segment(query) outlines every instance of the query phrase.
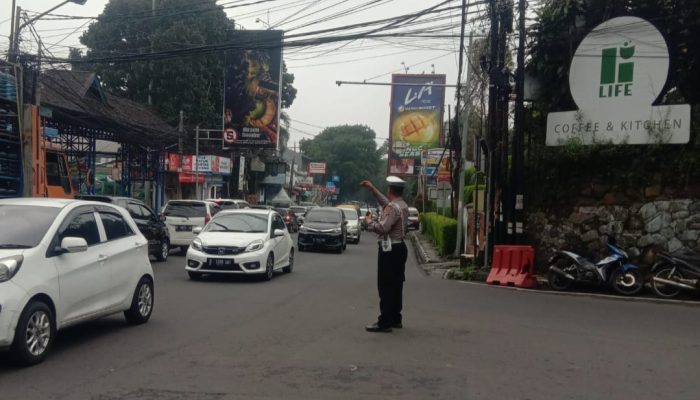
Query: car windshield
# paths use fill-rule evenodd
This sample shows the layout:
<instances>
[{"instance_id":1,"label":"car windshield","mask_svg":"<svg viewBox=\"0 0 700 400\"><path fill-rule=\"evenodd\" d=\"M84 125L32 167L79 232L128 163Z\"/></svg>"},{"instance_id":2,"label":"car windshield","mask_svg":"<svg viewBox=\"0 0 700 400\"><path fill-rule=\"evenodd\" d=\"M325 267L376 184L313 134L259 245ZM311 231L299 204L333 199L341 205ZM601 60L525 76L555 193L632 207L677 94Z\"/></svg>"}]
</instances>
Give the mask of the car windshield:
<instances>
[{"instance_id":1,"label":"car windshield","mask_svg":"<svg viewBox=\"0 0 700 400\"><path fill-rule=\"evenodd\" d=\"M206 207L204 203L192 202L179 202L175 203L168 203L164 211L164 215L168 216L177 217L183 217L187 218L198 217L205 217L206 213Z\"/></svg>"},{"instance_id":2,"label":"car windshield","mask_svg":"<svg viewBox=\"0 0 700 400\"><path fill-rule=\"evenodd\" d=\"M232 232L255 233L263 233L267 232L268 222L268 216L265 214L251 214L238 213L234 214L216 215L203 231L210 232Z\"/></svg>"},{"instance_id":3,"label":"car windshield","mask_svg":"<svg viewBox=\"0 0 700 400\"><path fill-rule=\"evenodd\" d=\"M306 222L311 222L334 223L340 223L341 219L340 213L335 209L321 209L317 208L309 211L305 219Z\"/></svg>"},{"instance_id":4,"label":"car windshield","mask_svg":"<svg viewBox=\"0 0 700 400\"><path fill-rule=\"evenodd\" d=\"M409 208L409 215L412 216L417 216L419 215L419 211L416 209Z\"/></svg>"},{"instance_id":5,"label":"car windshield","mask_svg":"<svg viewBox=\"0 0 700 400\"><path fill-rule=\"evenodd\" d=\"M345 219L350 220L357 220L358 218L357 212L355 210L351 209L341 209L345 217Z\"/></svg>"},{"instance_id":6,"label":"car windshield","mask_svg":"<svg viewBox=\"0 0 700 400\"><path fill-rule=\"evenodd\" d=\"M293 213L298 214L302 214L306 212L306 208L304 207L291 207L290 209Z\"/></svg>"},{"instance_id":7,"label":"car windshield","mask_svg":"<svg viewBox=\"0 0 700 400\"><path fill-rule=\"evenodd\" d=\"M14 205L0 205L0 248L5 249L11 249L32 248L38 245L46 233L60 211L60 208L50 207Z\"/></svg>"}]
</instances>

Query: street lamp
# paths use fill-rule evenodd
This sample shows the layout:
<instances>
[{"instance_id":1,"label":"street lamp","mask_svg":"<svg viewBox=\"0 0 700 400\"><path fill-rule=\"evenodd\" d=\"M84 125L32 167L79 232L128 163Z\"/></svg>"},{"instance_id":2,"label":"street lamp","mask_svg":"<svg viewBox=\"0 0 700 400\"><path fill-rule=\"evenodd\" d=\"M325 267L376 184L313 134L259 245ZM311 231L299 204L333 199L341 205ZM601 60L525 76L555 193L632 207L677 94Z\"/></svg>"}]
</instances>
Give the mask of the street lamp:
<instances>
[{"instance_id":1,"label":"street lamp","mask_svg":"<svg viewBox=\"0 0 700 400\"><path fill-rule=\"evenodd\" d=\"M262 20L258 18L256 18L255 22L263 24L267 29L271 29L271 25L269 23Z\"/></svg>"},{"instance_id":2,"label":"street lamp","mask_svg":"<svg viewBox=\"0 0 700 400\"><path fill-rule=\"evenodd\" d=\"M16 0L13 0L13 12L10 39L10 50L8 53L8 57L9 61L13 61L14 56L17 51L19 34L21 29L68 3L74 3L80 5L84 5L87 0L66 0L44 12L32 18L21 24L20 25L21 6L15 6Z\"/></svg>"}]
</instances>

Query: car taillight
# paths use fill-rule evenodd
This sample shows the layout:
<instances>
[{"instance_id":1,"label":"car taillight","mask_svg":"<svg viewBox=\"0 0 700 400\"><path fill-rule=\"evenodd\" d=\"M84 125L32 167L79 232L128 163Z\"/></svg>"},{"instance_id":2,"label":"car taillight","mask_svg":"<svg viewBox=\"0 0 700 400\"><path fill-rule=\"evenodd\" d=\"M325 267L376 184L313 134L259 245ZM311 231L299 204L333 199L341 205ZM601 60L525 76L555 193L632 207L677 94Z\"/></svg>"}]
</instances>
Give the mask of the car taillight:
<instances>
[{"instance_id":1,"label":"car taillight","mask_svg":"<svg viewBox=\"0 0 700 400\"><path fill-rule=\"evenodd\" d=\"M205 225L208 224L211 219L210 213L209 215L208 212L205 216L204 221Z\"/></svg>"},{"instance_id":2,"label":"car taillight","mask_svg":"<svg viewBox=\"0 0 700 400\"><path fill-rule=\"evenodd\" d=\"M290 216L286 216L285 219L285 220L290 221L291 219L291 217Z\"/></svg>"}]
</instances>

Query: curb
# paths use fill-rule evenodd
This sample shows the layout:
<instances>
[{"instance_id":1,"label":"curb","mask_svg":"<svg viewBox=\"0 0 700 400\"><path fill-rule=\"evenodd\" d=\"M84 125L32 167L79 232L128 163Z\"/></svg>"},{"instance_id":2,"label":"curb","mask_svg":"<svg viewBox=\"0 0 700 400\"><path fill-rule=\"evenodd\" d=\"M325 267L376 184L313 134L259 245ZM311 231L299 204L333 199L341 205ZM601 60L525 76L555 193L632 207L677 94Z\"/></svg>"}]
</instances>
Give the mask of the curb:
<instances>
[{"instance_id":1,"label":"curb","mask_svg":"<svg viewBox=\"0 0 700 400\"><path fill-rule=\"evenodd\" d=\"M656 304L668 304L682 305L690 307L696 307L700 306L700 301L664 299L648 297L631 297L605 294L578 292L561 292L546 290L520 288L508 286L490 285L485 283L470 281L455 281L459 283L478 286L483 286L497 289L501 289L549 295L579 297L584 297L606 299L631 302L640 302Z\"/></svg>"},{"instance_id":2,"label":"curb","mask_svg":"<svg viewBox=\"0 0 700 400\"><path fill-rule=\"evenodd\" d=\"M423 264L430 264L430 259L427 254L427 253L415 234L414 232L409 232L408 234L410 237L411 241L414 246L416 257L418 260L421 268Z\"/></svg>"}]
</instances>

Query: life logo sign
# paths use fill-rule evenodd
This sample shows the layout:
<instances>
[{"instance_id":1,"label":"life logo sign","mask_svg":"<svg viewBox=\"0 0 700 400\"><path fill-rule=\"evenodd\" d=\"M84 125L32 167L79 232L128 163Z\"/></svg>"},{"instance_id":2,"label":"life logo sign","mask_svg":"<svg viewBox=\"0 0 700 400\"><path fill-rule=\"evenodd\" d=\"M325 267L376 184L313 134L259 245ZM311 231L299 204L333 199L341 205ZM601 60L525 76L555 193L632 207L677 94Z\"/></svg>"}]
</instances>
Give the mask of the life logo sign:
<instances>
[{"instance_id":1,"label":"life logo sign","mask_svg":"<svg viewBox=\"0 0 700 400\"><path fill-rule=\"evenodd\" d=\"M229 144L234 144L237 140L239 136L237 131L232 128L228 128L224 130L223 135L223 139L224 145Z\"/></svg>"},{"instance_id":2,"label":"life logo sign","mask_svg":"<svg viewBox=\"0 0 700 400\"><path fill-rule=\"evenodd\" d=\"M635 17L619 17L604 22L592 30L579 45L570 65L569 80L571 94L579 109L575 111L549 113L547 124L547 145L563 145L573 140L581 144L607 143L612 144L684 143L689 141L690 123L690 107L686 105L654 106L654 102L662 95L667 79L669 67L669 56L667 44L661 33L648 21Z\"/></svg>"}]
</instances>

